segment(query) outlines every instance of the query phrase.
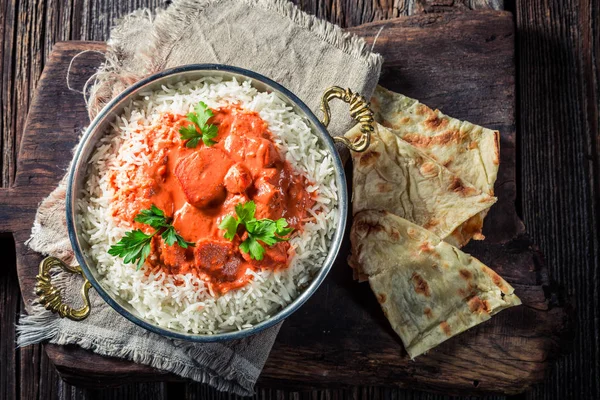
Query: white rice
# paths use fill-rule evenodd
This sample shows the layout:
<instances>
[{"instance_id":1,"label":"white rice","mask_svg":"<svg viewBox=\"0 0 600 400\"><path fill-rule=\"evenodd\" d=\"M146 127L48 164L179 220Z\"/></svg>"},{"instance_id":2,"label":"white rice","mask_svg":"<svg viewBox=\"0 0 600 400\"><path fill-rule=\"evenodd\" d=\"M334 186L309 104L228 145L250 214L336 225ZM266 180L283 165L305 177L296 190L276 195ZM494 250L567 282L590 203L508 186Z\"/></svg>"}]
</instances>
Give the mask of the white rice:
<instances>
[{"instance_id":1,"label":"white rice","mask_svg":"<svg viewBox=\"0 0 600 400\"><path fill-rule=\"evenodd\" d=\"M219 78L204 78L199 80L163 86L161 90L144 92L114 121L112 130L101 139L89 163L86 184L78 204L79 222L90 248L89 254L96 264L102 286L114 295L128 302L142 318L163 327L185 332L208 334L244 329L267 319L298 296L321 267L327 255L338 217L338 202L332 155L328 153L305 121L274 93L258 92L249 81L224 81ZM108 249L122 238L125 232L133 228L130 224L112 219L110 209L115 194L108 180L109 172L117 170L133 171L151 161L142 152L136 156L135 152L144 148L145 127L157 125L161 114L168 112L182 114L190 112L199 101L204 101L211 109L234 103L257 112L267 124L280 150L291 165L315 184L307 189L316 193L316 205L309 211L313 218L304 225L304 230L289 240L295 253L288 268L282 271L246 271L255 277L243 288L231 291L220 297L213 297L204 281L192 274L171 275L164 272L146 274L143 268L137 272L135 264L124 264L122 259L108 254Z\"/></svg>"}]
</instances>

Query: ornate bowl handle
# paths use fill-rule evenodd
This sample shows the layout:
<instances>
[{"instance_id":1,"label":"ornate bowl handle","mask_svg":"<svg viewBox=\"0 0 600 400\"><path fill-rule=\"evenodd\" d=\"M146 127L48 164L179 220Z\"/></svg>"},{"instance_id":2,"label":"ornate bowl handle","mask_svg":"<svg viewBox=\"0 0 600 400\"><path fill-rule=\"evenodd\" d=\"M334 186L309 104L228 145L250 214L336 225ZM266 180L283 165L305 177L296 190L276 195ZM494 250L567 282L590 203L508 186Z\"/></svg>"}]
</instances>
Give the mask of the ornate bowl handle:
<instances>
[{"instance_id":1,"label":"ornate bowl handle","mask_svg":"<svg viewBox=\"0 0 600 400\"><path fill-rule=\"evenodd\" d=\"M350 105L350 116L361 124L361 131L363 135L358 141L353 142L342 136L332 138L334 141L341 143L351 150L358 152L363 152L369 147L371 135L374 129L373 122L373 114L368 101L357 93L353 93L350 89L344 89L338 86L334 86L329 88L323 93L321 101L321 109L324 114L322 122L325 127L329 125L331 114L329 106L329 101L336 98Z\"/></svg>"},{"instance_id":2,"label":"ornate bowl handle","mask_svg":"<svg viewBox=\"0 0 600 400\"><path fill-rule=\"evenodd\" d=\"M82 269L78 266L72 267L66 264L60 259L53 257L46 257L40 264L39 269L39 273L36 277L35 293L38 295L39 302L48 310L58 314L62 317L66 317L74 321L79 321L85 319L90 313L90 308L89 291L91 284L87 278L83 274ZM74 274L80 274L84 279L84 283L81 290L81 295L85 306L78 309L74 309L68 305L64 304L62 298L60 290L52 285L50 272L53 267L60 267L65 271Z\"/></svg>"}]
</instances>

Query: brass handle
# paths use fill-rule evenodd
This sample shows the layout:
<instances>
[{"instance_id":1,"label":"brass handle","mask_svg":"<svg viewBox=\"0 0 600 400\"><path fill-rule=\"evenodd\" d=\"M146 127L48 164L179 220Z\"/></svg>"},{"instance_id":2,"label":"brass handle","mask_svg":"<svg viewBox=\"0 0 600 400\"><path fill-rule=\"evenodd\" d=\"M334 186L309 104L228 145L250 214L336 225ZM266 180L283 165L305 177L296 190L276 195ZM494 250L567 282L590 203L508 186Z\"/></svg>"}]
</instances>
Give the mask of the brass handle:
<instances>
[{"instance_id":1,"label":"brass handle","mask_svg":"<svg viewBox=\"0 0 600 400\"><path fill-rule=\"evenodd\" d=\"M340 99L350 105L350 116L361 124L361 131L363 134L357 142L352 142L343 136L337 137L333 137L333 141L341 143L351 150L358 152L364 152L370 145L371 134L374 130L373 121L373 114L368 101L357 93L353 93L350 89L344 89L338 86L334 86L327 89L323 94L321 102L321 109L324 115L322 122L325 127L329 125L331 114L328 102L335 98Z\"/></svg>"},{"instance_id":2,"label":"brass handle","mask_svg":"<svg viewBox=\"0 0 600 400\"><path fill-rule=\"evenodd\" d=\"M46 257L40 264L39 269L39 273L36 277L35 293L39 296L39 302L48 310L59 314L62 318L66 317L77 322L84 319L90 314L90 308L89 291L91 284L87 278L83 274L82 269L78 266L72 267L66 264L60 259L53 257ZM50 272L53 267L60 267L65 271L74 274L80 274L84 279L84 283L81 290L81 294L84 304L81 308L75 309L63 303L60 289L56 288L52 285Z\"/></svg>"}]
</instances>

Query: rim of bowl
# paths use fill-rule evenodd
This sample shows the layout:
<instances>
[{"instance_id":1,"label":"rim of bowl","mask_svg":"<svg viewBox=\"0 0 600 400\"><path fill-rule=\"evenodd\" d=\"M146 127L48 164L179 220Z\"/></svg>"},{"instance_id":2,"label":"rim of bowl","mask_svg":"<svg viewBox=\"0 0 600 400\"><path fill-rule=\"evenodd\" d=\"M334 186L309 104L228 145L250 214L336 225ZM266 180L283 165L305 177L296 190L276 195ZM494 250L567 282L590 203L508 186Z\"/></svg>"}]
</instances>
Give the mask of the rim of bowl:
<instances>
[{"instance_id":1,"label":"rim of bowl","mask_svg":"<svg viewBox=\"0 0 600 400\"><path fill-rule=\"evenodd\" d=\"M344 168L333 141L327 130L307 105L289 90L280 84L256 72L233 66L218 64L190 64L165 70L147 77L130 86L110 101L97 115L87 128L78 145L69 172L66 197L66 217L69 236L76 258L86 277L103 300L121 315L137 325L147 330L170 338L198 342L213 342L240 339L257 333L275 325L288 317L298 309L314 294L329 272L339 252L346 226L348 199ZM75 218L76 207L74 203L77 199L72 190L78 172L85 173L87 169L85 165L86 160L81 161L81 153L85 144L101 122L110 116L111 112L117 105L134 97L138 90L159 80L189 71L223 71L241 75L269 86L284 96L283 100L297 106L319 131L319 136L333 157L335 174L338 188L338 220L328 254L320 270L317 271L309 285L291 302L269 318L246 329L224 332L211 335L188 333L159 326L136 315L125 308L106 291L93 275L83 256Z\"/></svg>"}]
</instances>

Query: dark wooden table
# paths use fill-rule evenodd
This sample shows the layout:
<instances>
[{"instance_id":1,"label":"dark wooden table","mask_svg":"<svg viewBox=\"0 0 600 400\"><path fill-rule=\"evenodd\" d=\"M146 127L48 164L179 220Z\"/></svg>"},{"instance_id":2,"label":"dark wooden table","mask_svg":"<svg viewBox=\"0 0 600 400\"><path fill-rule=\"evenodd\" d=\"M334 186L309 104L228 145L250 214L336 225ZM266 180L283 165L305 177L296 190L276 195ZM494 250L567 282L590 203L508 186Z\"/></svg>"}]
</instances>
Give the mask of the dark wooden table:
<instances>
[{"instance_id":1,"label":"dark wooden table","mask_svg":"<svg viewBox=\"0 0 600 400\"><path fill-rule=\"evenodd\" d=\"M469 8L506 8L514 13L517 27L516 45L517 87L517 131L519 142L518 209L534 239L546 254L551 277L566 289L564 294L577 306L578 325L571 354L559 359L556 367L544 384L519 397L541 399L600 399L599 337L598 286L598 207L599 181L598 148L599 100L600 4L593 0L530 0L516 3L488 0L399 0L393 1L313 0L298 2L304 10L346 27L412 13L435 12L468 12ZM105 40L111 25L119 17L138 7L165 6L165 2L154 0L109 1L105 0L5 0L1 5L0 17L2 52L0 100L3 108L0 125L2 130L2 187L9 187L14 181L16 156L30 100L53 43L64 40ZM117 389L96 390L76 388L60 381L40 345L15 351L14 324L23 307L16 278L13 238L1 237L0 244L3 253L0 275L0 399L97 398L157 398L229 398L197 384L158 382L123 386ZM361 398L440 399L444 397L406 390L357 386L332 390L318 390L298 393L259 387L258 398Z\"/></svg>"}]
</instances>

